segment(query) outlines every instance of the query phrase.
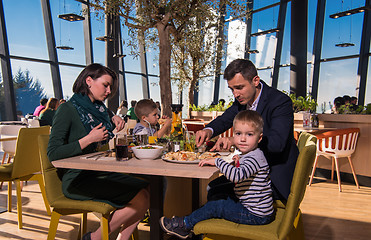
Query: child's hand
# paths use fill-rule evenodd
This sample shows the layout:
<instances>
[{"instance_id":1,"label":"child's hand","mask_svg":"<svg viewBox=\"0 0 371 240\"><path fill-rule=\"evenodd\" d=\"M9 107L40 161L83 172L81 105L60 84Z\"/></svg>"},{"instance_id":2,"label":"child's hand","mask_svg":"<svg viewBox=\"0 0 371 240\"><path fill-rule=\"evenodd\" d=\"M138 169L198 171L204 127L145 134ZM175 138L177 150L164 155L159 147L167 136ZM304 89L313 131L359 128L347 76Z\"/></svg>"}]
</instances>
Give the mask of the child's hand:
<instances>
[{"instance_id":1,"label":"child's hand","mask_svg":"<svg viewBox=\"0 0 371 240\"><path fill-rule=\"evenodd\" d=\"M199 162L199 166L201 166L201 167L205 165L208 165L215 166L215 158L205 158L207 159L203 159Z\"/></svg>"},{"instance_id":2,"label":"child's hand","mask_svg":"<svg viewBox=\"0 0 371 240\"><path fill-rule=\"evenodd\" d=\"M234 160L233 165L236 166L236 163L239 161L240 157L239 155L235 155L231 158Z\"/></svg>"},{"instance_id":3,"label":"child's hand","mask_svg":"<svg viewBox=\"0 0 371 240\"><path fill-rule=\"evenodd\" d=\"M164 122L164 126L165 128L169 128L171 126L172 120L171 118L167 118Z\"/></svg>"}]
</instances>

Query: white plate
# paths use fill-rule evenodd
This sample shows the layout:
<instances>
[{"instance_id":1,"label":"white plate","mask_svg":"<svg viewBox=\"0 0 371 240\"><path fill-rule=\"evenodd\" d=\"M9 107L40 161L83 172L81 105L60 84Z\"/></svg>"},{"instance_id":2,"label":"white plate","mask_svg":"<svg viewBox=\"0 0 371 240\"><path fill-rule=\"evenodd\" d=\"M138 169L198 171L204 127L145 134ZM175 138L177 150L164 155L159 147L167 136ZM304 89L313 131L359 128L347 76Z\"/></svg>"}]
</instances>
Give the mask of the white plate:
<instances>
[{"instance_id":1,"label":"white plate","mask_svg":"<svg viewBox=\"0 0 371 240\"><path fill-rule=\"evenodd\" d=\"M201 161L200 160L186 161L172 160L162 157L162 160L169 162L183 164L197 164Z\"/></svg>"}]
</instances>

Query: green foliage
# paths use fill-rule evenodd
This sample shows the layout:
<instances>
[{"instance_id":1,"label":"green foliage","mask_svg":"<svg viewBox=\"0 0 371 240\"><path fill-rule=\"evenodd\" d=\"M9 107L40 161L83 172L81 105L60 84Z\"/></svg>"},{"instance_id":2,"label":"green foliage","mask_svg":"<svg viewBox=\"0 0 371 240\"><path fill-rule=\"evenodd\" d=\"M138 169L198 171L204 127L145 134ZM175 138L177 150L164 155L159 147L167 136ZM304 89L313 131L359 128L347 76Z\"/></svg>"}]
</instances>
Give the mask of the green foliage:
<instances>
[{"instance_id":1,"label":"green foliage","mask_svg":"<svg viewBox=\"0 0 371 240\"><path fill-rule=\"evenodd\" d=\"M302 111L316 112L317 102L313 99L312 99L311 95L308 94L308 95L304 97L302 96L296 97L296 94L294 93L289 95L292 101L293 105L293 109L295 113Z\"/></svg>"},{"instance_id":2,"label":"green foliage","mask_svg":"<svg viewBox=\"0 0 371 240\"><path fill-rule=\"evenodd\" d=\"M222 103L219 102L218 104L214 105L203 105L197 106L193 104L189 106L192 111L196 111L200 112L205 111L218 111L222 112L226 110L228 108L233 104L233 101L230 101L228 105L224 105L223 107Z\"/></svg>"}]
</instances>

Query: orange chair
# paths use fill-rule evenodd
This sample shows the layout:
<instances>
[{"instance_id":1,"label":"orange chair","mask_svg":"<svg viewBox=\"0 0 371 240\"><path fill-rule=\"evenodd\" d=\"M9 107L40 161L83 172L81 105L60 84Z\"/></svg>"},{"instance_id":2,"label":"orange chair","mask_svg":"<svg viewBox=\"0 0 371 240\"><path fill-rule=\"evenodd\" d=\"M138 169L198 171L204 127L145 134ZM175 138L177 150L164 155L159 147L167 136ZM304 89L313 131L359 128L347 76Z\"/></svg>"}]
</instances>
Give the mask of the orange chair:
<instances>
[{"instance_id":1,"label":"orange chair","mask_svg":"<svg viewBox=\"0 0 371 240\"><path fill-rule=\"evenodd\" d=\"M317 139L317 149L316 158L313 166L312 173L310 178L309 187L311 184L313 179L319 156L324 156L331 159L332 161L331 180L333 180L334 170L334 164L336 169L338 184L340 193L342 191L341 187L340 172L338 161L338 159L343 157L347 157L349 162L356 185L359 190L359 185L357 179L351 159L351 155L355 151L356 145L360 130L359 128L348 128L346 129L341 129L328 131L316 134Z\"/></svg>"},{"instance_id":2,"label":"orange chair","mask_svg":"<svg viewBox=\"0 0 371 240\"><path fill-rule=\"evenodd\" d=\"M206 125L202 119L184 119L183 121L183 125L184 125L187 131L191 131L195 133L200 130L202 130L205 126Z\"/></svg>"}]
</instances>

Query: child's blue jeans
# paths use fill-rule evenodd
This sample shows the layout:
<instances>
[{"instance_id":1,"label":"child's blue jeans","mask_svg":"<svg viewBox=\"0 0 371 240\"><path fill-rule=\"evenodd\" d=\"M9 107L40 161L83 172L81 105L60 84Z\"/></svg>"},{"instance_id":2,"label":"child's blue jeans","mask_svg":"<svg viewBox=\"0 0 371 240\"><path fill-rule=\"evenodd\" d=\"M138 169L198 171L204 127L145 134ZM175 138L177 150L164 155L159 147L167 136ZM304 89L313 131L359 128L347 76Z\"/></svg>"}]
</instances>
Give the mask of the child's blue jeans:
<instances>
[{"instance_id":1,"label":"child's blue jeans","mask_svg":"<svg viewBox=\"0 0 371 240\"><path fill-rule=\"evenodd\" d=\"M236 202L228 197L227 199L223 199L212 201L207 202L204 206L196 210L189 215L184 218L185 223L187 228L193 229L194 225L199 222L208 219L214 218L225 219L237 223L251 225L262 225L270 223L273 219L273 216L271 215L265 217L261 217L253 214L246 209L240 202Z\"/></svg>"}]
</instances>

